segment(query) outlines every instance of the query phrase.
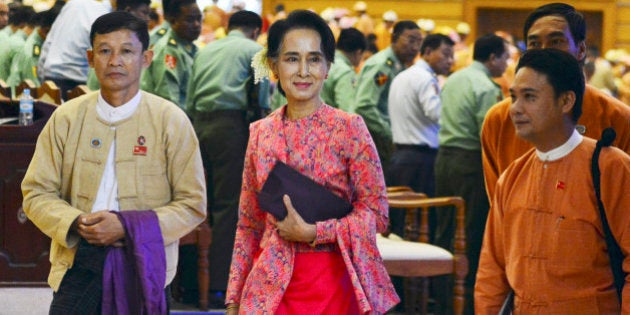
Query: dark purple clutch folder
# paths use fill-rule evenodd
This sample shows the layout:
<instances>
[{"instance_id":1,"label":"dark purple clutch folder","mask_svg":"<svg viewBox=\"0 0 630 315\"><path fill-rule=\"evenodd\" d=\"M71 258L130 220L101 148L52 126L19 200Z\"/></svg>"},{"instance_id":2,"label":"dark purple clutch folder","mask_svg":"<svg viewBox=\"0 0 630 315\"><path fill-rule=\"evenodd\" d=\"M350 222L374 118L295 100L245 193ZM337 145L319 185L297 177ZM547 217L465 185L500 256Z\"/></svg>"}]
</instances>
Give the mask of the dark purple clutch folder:
<instances>
[{"instance_id":1,"label":"dark purple clutch folder","mask_svg":"<svg viewBox=\"0 0 630 315\"><path fill-rule=\"evenodd\" d=\"M259 206L263 210L272 214L277 220L282 220L287 216L287 211L283 201L283 195L287 194L291 199L293 205L305 222L312 224L334 218L338 219L346 216L351 211L352 207L350 203L344 199L334 194L321 185L280 161L277 161L258 195Z\"/></svg>"}]
</instances>

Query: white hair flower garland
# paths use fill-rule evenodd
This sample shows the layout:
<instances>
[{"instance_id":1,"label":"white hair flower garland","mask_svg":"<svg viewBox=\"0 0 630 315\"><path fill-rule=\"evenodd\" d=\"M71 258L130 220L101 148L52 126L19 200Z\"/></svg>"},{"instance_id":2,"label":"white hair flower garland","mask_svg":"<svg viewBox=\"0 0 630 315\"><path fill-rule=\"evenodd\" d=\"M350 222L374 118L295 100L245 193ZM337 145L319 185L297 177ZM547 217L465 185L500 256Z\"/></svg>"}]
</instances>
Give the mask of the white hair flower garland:
<instances>
[{"instance_id":1,"label":"white hair flower garland","mask_svg":"<svg viewBox=\"0 0 630 315\"><path fill-rule=\"evenodd\" d=\"M251 66L254 71L254 83L256 84L264 80L269 78L271 73L271 69L269 67L267 57L267 47L265 47L255 54L252 59Z\"/></svg>"}]
</instances>

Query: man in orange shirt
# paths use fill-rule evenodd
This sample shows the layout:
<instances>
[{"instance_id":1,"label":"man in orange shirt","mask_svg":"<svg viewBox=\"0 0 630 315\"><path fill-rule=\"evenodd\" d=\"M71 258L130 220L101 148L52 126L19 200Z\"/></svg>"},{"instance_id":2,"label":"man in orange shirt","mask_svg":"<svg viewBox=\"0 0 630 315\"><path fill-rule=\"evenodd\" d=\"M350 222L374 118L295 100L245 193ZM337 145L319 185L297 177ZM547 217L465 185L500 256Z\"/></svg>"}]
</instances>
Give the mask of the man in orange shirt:
<instances>
[{"instance_id":1,"label":"man in orange shirt","mask_svg":"<svg viewBox=\"0 0 630 315\"><path fill-rule=\"evenodd\" d=\"M576 126L582 112L582 101L585 85L581 66L572 55L557 49L537 49L526 52L520 60L510 92L512 100L509 113L516 135L535 147L510 165L498 181L486 227L475 289L475 314L497 314L510 290L514 291L513 314L630 314L630 286L625 285L620 303L613 276L609 251L600 214L591 167L596 140L580 135ZM598 158L601 200L610 230L622 253L630 253L630 218L626 211L630 206L630 199L625 196L630 180L630 156L615 147L603 147ZM629 272L630 255L623 258L624 272Z\"/></svg>"},{"instance_id":2,"label":"man in orange shirt","mask_svg":"<svg viewBox=\"0 0 630 315\"><path fill-rule=\"evenodd\" d=\"M530 14L525 22L524 33L528 50L544 48L556 48L567 52L574 56L582 65L586 55L586 24L582 15L569 5L561 3L552 3L537 8ZM515 136L515 130L509 116L509 110L512 100L508 98L494 106L487 112L481 134L484 175L489 199L492 201L496 183L502 172L516 159L532 148L531 144ZM586 85L584 96L583 115L577 123L576 128L581 134L593 138L599 138L603 129L613 126L617 133L617 139L613 144L626 152L630 152L630 108L614 98L608 96L591 86Z\"/></svg>"}]
</instances>

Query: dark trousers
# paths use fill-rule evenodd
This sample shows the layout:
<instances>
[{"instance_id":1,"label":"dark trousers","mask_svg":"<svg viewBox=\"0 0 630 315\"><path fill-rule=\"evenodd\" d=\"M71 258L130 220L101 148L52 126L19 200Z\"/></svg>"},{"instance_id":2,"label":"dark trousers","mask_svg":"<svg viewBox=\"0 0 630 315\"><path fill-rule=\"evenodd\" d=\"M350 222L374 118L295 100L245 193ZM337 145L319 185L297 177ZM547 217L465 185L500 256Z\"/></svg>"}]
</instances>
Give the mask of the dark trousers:
<instances>
[{"instance_id":1,"label":"dark trousers","mask_svg":"<svg viewBox=\"0 0 630 315\"><path fill-rule=\"evenodd\" d=\"M207 194L210 223L212 227L212 241L209 252L210 268L210 290L221 291L226 291L238 218L238 209L242 180L244 161L249 135L249 121L247 121L245 111L228 110L205 113L198 113L194 115L194 127L200 142L200 146L204 167L206 172Z\"/></svg>"},{"instance_id":2,"label":"dark trousers","mask_svg":"<svg viewBox=\"0 0 630 315\"><path fill-rule=\"evenodd\" d=\"M70 315L101 314L103 282L103 269L104 263L107 253L107 248L102 246L96 246L88 244L85 240L81 239L76 252L72 267L66 272L57 292L53 292L53 299L49 311L49 315ZM170 284L165 288L167 307L167 314L170 309Z\"/></svg>"},{"instance_id":3,"label":"dark trousers","mask_svg":"<svg viewBox=\"0 0 630 315\"><path fill-rule=\"evenodd\" d=\"M77 86L82 84L86 84L86 82L81 82L72 80L57 78L46 78L46 80L50 80L54 82L60 90L61 91L61 95L63 100L67 100L67 93L68 91L73 89Z\"/></svg>"},{"instance_id":4,"label":"dark trousers","mask_svg":"<svg viewBox=\"0 0 630 315\"><path fill-rule=\"evenodd\" d=\"M427 146L413 145L396 145L396 149L391 158L389 166L386 174L386 181L388 186L410 186L414 191L424 193L430 197L434 196L435 188L434 167L437 150ZM403 209L390 209L389 215L392 232L400 236L404 236L405 220L406 211Z\"/></svg>"},{"instance_id":5,"label":"dark trousers","mask_svg":"<svg viewBox=\"0 0 630 315\"><path fill-rule=\"evenodd\" d=\"M474 314L474 302L473 295L476 275L484 232L489 209L489 203L486 192L481 159L481 152L449 147L440 147L436 159L435 169L436 183L436 196L461 196L465 202L465 213L466 253L469 264L469 270L465 283L465 314ZM435 235L435 244L452 252L454 246L455 226L455 208L447 211L438 211L437 216L437 227ZM435 283L444 290L443 294L437 294L445 299L442 302L449 306L449 313L452 313L453 281L452 276L446 276Z\"/></svg>"}]
</instances>

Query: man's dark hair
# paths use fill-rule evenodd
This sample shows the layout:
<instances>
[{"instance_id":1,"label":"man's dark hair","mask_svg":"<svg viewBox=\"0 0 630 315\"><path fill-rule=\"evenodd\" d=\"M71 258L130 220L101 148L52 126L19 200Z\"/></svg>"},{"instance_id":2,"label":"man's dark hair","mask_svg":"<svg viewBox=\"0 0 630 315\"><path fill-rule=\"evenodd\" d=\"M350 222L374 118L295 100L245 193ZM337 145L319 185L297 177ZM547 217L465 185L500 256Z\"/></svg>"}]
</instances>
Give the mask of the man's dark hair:
<instances>
[{"instance_id":1,"label":"man's dark hair","mask_svg":"<svg viewBox=\"0 0 630 315\"><path fill-rule=\"evenodd\" d=\"M351 27L352 28L342 29L338 38L336 47L340 50L347 52L364 51L367 47L367 41L363 33L356 29Z\"/></svg>"},{"instance_id":2,"label":"man's dark hair","mask_svg":"<svg viewBox=\"0 0 630 315\"><path fill-rule=\"evenodd\" d=\"M198 3L196 1L196 0L169 0L168 9L165 10L165 14L171 18L177 18L182 12L182 7ZM168 13L167 15L166 13L167 11Z\"/></svg>"},{"instance_id":3,"label":"man's dark hair","mask_svg":"<svg viewBox=\"0 0 630 315\"><path fill-rule=\"evenodd\" d=\"M586 23L582 14L576 11L573 6L563 3L551 3L539 7L532 11L525 21L523 31L525 43L527 44L527 37L529 30L536 21L541 18L547 16L557 16L562 17L566 20L574 40L576 44L585 40L586 36Z\"/></svg>"},{"instance_id":4,"label":"man's dark hair","mask_svg":"<svg viewBox=\"0 0 630 315\"><path fill-rule=\"evenodd\" d=\"M494 54L497 58L503 55L506 49L504 39L494 34L486 34L476 40L474 44L473 57L474 61L485 62L490 59L491 54Z\"/></svg>"},{"instance_id":5,"label":"man's dark hair","mask_svg":"<svg viewBox=\"0 0 630 315\"><path fill-rule=\"evenodd\" d=\"M451 46L455 45L454 41L449 37L445 35L441 34L429 34L423 41L420 50L420 54L423 55L425 54L427 49L435 50L439 48L443 44Z\"/></svg>"},{"instance_id":6,"label":"man's dark hair","mask_svg":"<svg viewBox=\"0 0 630 315\"><path fill-rule=\"evenodd\" d=\"M555 98L559 97L563 93L569 91L574 92L576 97L572 112L572 120L576 124L582 113L582 104L585 87L585 81L582 69L576 58L572 55L566 52L556 49L548 48L550 49L540 49L528 50L520 59L515 72L524 67L530 68L541 74L545 75L549 83L553 88Z\"/></svg>"},{"instance_id":7,"label":"man's dark hair","mask_svg":"<svg viewBox=\"0 0 630 315\"><path fill-rule=\"evenodd\" d=\"M134 32L142 45L143 51L147 50L149 45L149 40L148 27L145 21L126 11L116 11L103 15L96 19L91 28L90 35L90 41L93 46L96 34L106 34L120 30L128 30Z\"/></svg>"},{"instance_id":8,"label":"man's dark hair","mask_svg":"<svg viewBox=\"0 0 630 315\"><path fill-rule=\"evenodd\" d=\"M396 23L393 28L391 42L396 42L397 40L405 30L412 29L412 30L419 29L419 26L415 22L408 20L404 20Z\"/></svg>"},{"instance_id":9,"label":"man's dark hair","mask_svg":"<svg viewBox=\"0 0 630 315\"><path fill-rule=\"evenodd\" d=\"M286 19L279 20L272 24L268 31L268 43L267 58L272 59L277 58L280 53L280 49L285 36L289 31L297 29L307 29L312 30L318 33L321 39L321 49L325 57L327 62L334 62L335 46L335 41L333 33L327 23L317 14L308 10L295 10L290 13ZM278 89L283 96L285 93L278 82Z\"/></svg>"},{"instance_id":10,"label":"man's dark hair","mask_svg":"<svg viewBox=\"0 0 630 315\"><path fill-rule=\"evenodd\" d=\"M234 13L230 16L228 23L228 29L231 30L237 28L247 32L262 28L262 18L257 14L251 11L242 10Z\"/></svg>"},{"instance_id":11,"label":"man's dark hair","mask_svg":"<svg viewBox=\"0 0 630 315\"><path fill-rule=\"evenodd\" d=\"M22 26L26 24L29 24L32 18L36 14L32 6L19 6L13 9L11 14L9 15L8 24L15 26Z\"/></svg>"},{"instance_id":12,"label":"man's dark hair","mask_svg":"<svg viewBox=\"0 0 630 315\"><path fill-rule=\"evenodd\" d=\"M125 10L126 8L135 9L141 5L145 5L150 6L151 4L151 0L117 0L116 2L116 6L117 10Z\"/></svg>"},{"instance_id":13,"label":"man's dark hair","mask_svg":"<svg viewBox=\"0 0 630 315\"><path fill-rule=\"evenodd\" d=\"M170 9L170 4L172 0L162 0L162 7L164 18L167 19L171 17L171 12L167 11Z\"/></svg>"},{"instance_id":14,"label":"man's dark hair","mask_svg":"<svg viewBox=\"0 0 630 315\"><path fill-rule=\"evenodd\" d=\"M58 15L59 11L53 8L50 9L45 11L40 12L36 15L38 15L37 21L38 23L37 25L43 28L50 28L54 22Z\"/></svg>"}]
</instances>

